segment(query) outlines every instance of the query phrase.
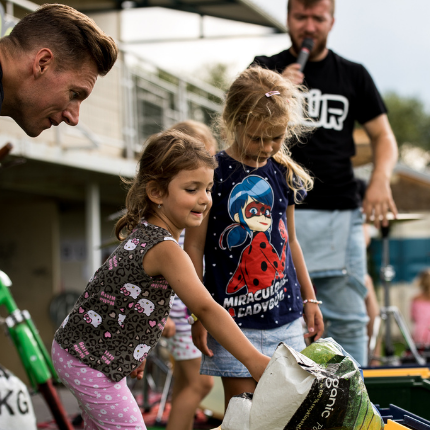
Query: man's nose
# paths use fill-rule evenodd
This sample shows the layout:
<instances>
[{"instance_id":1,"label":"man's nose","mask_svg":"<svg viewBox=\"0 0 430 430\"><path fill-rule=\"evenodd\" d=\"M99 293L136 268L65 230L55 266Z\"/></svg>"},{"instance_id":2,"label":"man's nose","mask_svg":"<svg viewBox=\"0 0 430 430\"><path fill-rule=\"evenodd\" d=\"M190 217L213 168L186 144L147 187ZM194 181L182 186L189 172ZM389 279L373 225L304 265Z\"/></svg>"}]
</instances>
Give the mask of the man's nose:
<instances>
[{"instance_id":1,"label":"man's nose","mask_svg":"<svg viewBox=\"0 0 430 430\"><path fill-rule=\"evenodd\" d=\"M63 112L63 121L67 124L71 126L75 126L77 125L79 121L79 117L80 103L74 103L69 106Z\"/></svg>"},{"instance_id":2,"label":"man's nose","mask_svg":"<svg viewBox=\"0 0 430 430\"><path fill-rule=\"evenodd\" d=\"M314 33L316 29L315 22L312 18L309 18L306 20L305 27L306 32L310 33Z\"/></svg>"}]
</instances>

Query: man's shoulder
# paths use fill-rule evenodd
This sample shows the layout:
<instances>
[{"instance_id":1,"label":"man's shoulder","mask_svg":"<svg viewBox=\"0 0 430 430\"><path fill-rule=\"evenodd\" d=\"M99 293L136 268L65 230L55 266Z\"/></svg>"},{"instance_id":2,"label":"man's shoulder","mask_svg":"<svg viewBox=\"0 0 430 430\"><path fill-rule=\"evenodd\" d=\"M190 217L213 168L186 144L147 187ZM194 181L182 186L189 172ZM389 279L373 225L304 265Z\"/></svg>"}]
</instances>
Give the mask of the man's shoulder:
<instances>
[{"instance_id":1,"label":"man's shoulder","mask_svg":"<svg viewBox=\"0 0 430 430\"><path fill-rule=\"evenodd\" d=\"M365 67L360 63L352 61L343 57L331 50L329 50L329 55L333 55L333 60L339 64L340 65L351 70L357 70L355 71L365 70Z\"/></svg>"},{"instance_id":2,"label":"man's shoulder","mask_svg":"<svg viewBox=\"0 0 430 430\"><path fill-rule=\"evenodd\" d=\"M250 66L258 65L266 68L270 70L277 70L278 72L282 72L284 68L295 60L288 49L281 52L272 56L256 56Z\"/></svg>"}]
</instances>

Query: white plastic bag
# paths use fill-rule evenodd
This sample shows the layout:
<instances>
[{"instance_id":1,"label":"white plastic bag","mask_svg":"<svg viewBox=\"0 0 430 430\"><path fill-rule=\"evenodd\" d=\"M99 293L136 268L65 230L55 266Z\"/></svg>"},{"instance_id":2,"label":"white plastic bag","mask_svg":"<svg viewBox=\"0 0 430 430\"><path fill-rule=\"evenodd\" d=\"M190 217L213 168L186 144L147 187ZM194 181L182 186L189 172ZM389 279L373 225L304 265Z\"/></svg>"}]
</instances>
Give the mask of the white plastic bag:
<instances>
[{"instance_id":1,"label":"white plastic bag","mask_svg":"<svg viewBox=\"0 0 430 430\"><path fill-rule=\"evenodd\" d=\"M0 430L37 430L37 424L30 396L26 386L21 380L8 370L0 366Z\"/></svg>"},{"instance_id":2,"label":"white plastic bag","mask_svg":"<svg viewBox=\"0 0 430 430\"><path fill-rule=\"evenodd\" d=\"M354 360L332 339L321 339L299 353L281 342L277 348L259 382L253 395L247 394L247 402L235 398L231 400L221 427L222 430L237 430L241 429L258 430L304 430L335 429L352 430L358 428L365 430L381 430L384 426L382 418L369 399L360 370Z\"/></svg>"},{"instance_id":3,"label":"white plastic bag","mask_svg":"<svg viewBox=\"0 0 430 430\"><path fill-rule=\"evenodd\" d=\"M227 408L221 428L227 430L249 430L249 420L250 412L252 404L252 399L253 395L249 393L243 393L238 396L234 396L230 401Z\"/></svg>"}]
</instances>

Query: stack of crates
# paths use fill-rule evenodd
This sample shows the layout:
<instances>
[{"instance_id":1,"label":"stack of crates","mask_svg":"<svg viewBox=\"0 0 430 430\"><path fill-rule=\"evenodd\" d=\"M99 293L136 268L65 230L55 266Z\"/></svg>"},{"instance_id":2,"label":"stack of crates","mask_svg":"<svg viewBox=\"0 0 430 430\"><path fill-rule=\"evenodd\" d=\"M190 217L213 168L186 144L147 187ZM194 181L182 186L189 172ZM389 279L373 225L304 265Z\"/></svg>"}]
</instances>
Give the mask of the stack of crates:
<instances>
[{"instance_id":1,"label":"stack of crates","mask_svg":"<svg viewBox=\"0 0 430 430\"><path fill-rule=\"evenodd\" d=\"M371 402L378 405L383 408L387 408L391 403L427 420L430 420L430 370L428 367L406 368L401 368L373 369L363 369L364 382Z\"/></svg>"},{"instance_id":2,"label":"stack of crates","mask_svg":"<svg viewBox=\"0 0 430 430\"><path fill-rule=\"evenodd\" d=\"M398 430L403 429L426 430L430 430L430 421L424 419L406 410L391 404L388 408L378 408L385 423L384 430Z\"/></svg>"},{"instance_id":3,"label":"stack of crates","mask_svg":"<svg viewBox=\"0 0 430 430\"><path fill-rule=\"evenodd\" d=\"M390 430L403 429L430 430L430 369L427 367L415 367L413 368L401 367L395 368L385 368L363 369L364 380L370 399L378 408L386 424L384 428Z\"/></svg>"}]
</instances>

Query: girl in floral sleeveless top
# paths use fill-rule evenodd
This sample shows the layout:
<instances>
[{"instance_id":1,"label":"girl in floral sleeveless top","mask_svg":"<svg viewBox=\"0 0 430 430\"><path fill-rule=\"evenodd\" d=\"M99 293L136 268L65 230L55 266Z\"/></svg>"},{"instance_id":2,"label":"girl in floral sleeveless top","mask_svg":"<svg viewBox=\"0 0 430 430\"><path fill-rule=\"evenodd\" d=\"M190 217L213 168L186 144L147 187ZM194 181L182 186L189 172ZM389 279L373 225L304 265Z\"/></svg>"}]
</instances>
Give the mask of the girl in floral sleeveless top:
<instances>
[{"instance_id":1,"label":"girl in floral sleeveless top","mask_svg":"<svg viewBox=\"0 0 430 430\"><path fill-rule=\"evenodd\" d=\"M269 361L268 357L257 351L242 333L226 311L216 303L199 280L191 260L178 244L180 233L184 228L199 226L211 207L211 191L216 163L201 142L177 131L168 131L152 137L146 145L139 162L138 172L131 184L126 200L127 213L117 222L116 235L122 242L90 280L85 290L55 335L52 351L54 365L62 381L78 400L85 423L85 429L146 429L142 415L126 383L126 376L142 378L145 358L158 342L169 314L175 293L220 343L248 368L257 382Z\"/></svg>"}]
</instances>

